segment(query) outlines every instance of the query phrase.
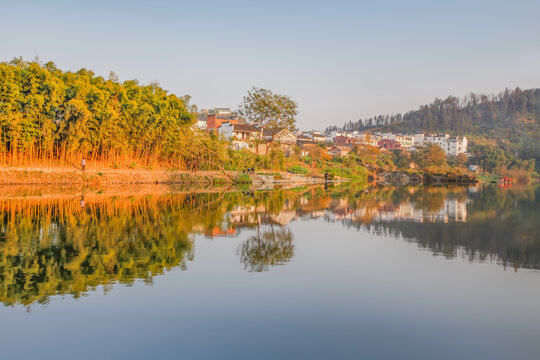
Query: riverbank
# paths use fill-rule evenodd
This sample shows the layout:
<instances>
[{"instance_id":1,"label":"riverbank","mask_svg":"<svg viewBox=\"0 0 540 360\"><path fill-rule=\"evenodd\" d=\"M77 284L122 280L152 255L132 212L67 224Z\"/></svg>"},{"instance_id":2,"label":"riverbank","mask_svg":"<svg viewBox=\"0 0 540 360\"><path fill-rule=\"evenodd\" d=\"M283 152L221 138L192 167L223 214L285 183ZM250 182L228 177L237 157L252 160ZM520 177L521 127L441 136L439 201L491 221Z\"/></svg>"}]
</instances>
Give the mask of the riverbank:
<instances>
[{"instance_id":1,"label":"riverbank","mask_svg":"<svg viewBox=\"0 0 540 360\"><path fill-rule=\"evenodd\" d=\"M0 185L45 185L68 186L101 186L124 185L153 184L217 185L234 184L302 184L320 183L324 182L324 178L307 176L277 171L258 171L253 174L244 174L238 171L202 171L192 172L168 169L113 169L107 168L81 170L70 167L0 167ZM333 181L343 181L348 179L337 178Z\"/></svg>"},{"instance_id":2,"label":"riverbank","mask_svg":"<svg viewBox=\"0 0 540 360\"><path fill-rule=\"evenodd\" d=\"M444 173L432 172L418 172L396 171L391 172L382 172L376 175L375 179L379 184L386 185L402 186L411 185L442 185L455 184L462 185L473 184L479 182L476 176L468 174L449 172Z\"/></svg>"}]
</instances>

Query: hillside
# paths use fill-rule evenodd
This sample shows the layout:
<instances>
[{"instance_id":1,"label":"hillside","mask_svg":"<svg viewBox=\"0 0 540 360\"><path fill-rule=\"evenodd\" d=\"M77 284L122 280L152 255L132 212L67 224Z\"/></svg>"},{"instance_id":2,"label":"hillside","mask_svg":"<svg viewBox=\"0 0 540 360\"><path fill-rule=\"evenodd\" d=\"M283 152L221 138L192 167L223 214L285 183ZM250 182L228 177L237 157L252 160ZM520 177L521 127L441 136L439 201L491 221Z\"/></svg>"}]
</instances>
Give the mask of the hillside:
<instances>
[{"instance_id":1,"label":"hillside","mask_svg":"<svg viewBox=\"0 0 540 360\"><path fill-rule=\"evenodd\" d=\"M472 141L472 151L481 150L480 146L489 146L501 149L510 162L535 159L537 167L540 162L540 89L534 89L522 90L517 88L513 90L507 89L499 94L489 96L485 95L471 94L461 99L450 95L446 100L436 99L429 104L421 106L418 110L410 111L404 114L390 115L382 115L345 124L341 129L364 131L372 129L377 129L399 133L432 132L440 132L468 136Z\"/></svg>"}]
</instances>

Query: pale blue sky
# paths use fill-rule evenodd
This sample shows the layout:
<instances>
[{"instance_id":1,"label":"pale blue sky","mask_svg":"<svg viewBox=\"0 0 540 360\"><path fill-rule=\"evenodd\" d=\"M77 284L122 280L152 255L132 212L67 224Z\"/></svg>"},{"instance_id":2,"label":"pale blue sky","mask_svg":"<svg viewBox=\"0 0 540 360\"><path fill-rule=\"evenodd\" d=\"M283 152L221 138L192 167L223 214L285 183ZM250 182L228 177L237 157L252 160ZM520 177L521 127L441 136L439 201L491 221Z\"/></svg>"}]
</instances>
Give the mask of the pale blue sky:
<instances>
[{"instance_id":1,"label":"pale blue sky","mask_svg":"<svg viewBox=\"0 0 540 360\"><path fill-rule=\"evenodd\" d=\"M36 55L43 61L53 61L63 70L75 70L84 67L106 77L111 69L123 80L136 78L143 83L158 81L161 86L178 95L190 94L198 107L237 107L248 89L253 86L269 88L276 92L287 94L300 104L299 125L303 128L319 128L377 114L408 111L437 97L462 96L470 92L494 93L509 87L540 87L540 1L476 1L472 0L432 1L194 1L11 1L0 0L0 62L20 56L31 61Z\"/></svg>"}]
</instances>

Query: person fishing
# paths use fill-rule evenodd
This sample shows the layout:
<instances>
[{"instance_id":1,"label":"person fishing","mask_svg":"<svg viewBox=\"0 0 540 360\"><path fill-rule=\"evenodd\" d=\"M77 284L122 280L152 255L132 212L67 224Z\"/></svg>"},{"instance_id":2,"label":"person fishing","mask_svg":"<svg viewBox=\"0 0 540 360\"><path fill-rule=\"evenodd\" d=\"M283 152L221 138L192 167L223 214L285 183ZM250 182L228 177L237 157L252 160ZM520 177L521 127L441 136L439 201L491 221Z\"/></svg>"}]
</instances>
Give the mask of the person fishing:
<instances>
[{"instance_id":1,"label":"person fishing","mask_svg":"<svg viewBox=\"0 0 540 360\"><path fill-rule=\"evenodd\" d=\"M82 172L85 172L86 166L86 160L84 156L81 161L81 164Z\"/></svg>"}]
</instances>

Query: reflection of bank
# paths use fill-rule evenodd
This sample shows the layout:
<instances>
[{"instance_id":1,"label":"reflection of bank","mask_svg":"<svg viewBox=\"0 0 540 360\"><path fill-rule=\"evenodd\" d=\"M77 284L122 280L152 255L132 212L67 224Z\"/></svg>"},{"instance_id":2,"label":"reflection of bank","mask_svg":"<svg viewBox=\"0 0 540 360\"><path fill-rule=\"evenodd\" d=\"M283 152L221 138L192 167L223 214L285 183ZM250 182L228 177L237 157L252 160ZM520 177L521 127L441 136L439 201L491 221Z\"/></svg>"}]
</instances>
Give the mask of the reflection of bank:
<instances>
[{"instance_id":1,"label":"reflection of bank","mask_svg":"<svg viewBox=\"0 0 540 360\"><path fill-rule=\"evenodd\" d=\"M221 229L220 227L213 227L209 229L206 229L204 233L206 238L231 237L236 237L237 234L236 229L232 228Z\"/></svg>"}]
</instances>

